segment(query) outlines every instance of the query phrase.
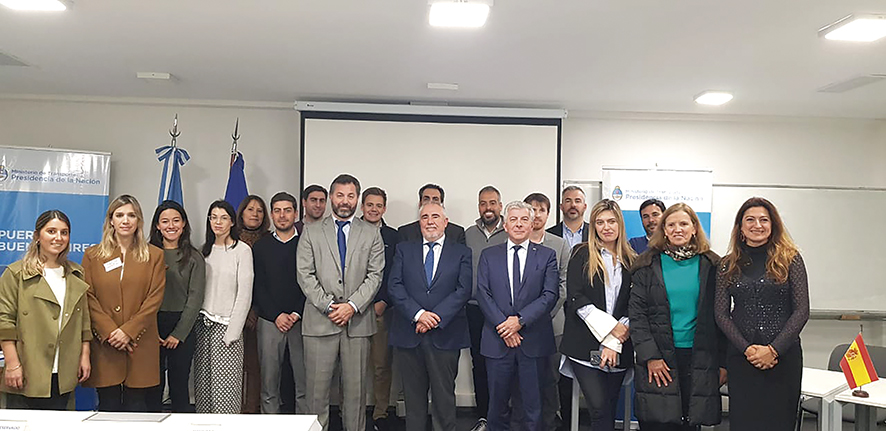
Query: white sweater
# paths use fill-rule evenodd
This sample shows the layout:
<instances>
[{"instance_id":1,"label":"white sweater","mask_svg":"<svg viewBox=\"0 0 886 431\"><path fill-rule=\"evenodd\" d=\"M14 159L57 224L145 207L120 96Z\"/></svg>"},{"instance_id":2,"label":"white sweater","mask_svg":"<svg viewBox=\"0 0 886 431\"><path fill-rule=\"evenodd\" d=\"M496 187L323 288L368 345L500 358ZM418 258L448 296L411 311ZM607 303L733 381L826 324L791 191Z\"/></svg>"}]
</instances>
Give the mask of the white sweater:
<instances>
[{"instance_id":1,"label":"white sweater","mask_svg":"<svg viewBox=\"0 0 886 431\"><path fill-rule=\"evenodd\" d=\"M251 305L253 284L253 258L251 249L246 243L239 241L234 249L214 244L210 255L206 257L206 284L204 300L201 312L206 315L212 320L227 324L223 342L229 345L240 338Z\"/></svg>"}]
</instances>

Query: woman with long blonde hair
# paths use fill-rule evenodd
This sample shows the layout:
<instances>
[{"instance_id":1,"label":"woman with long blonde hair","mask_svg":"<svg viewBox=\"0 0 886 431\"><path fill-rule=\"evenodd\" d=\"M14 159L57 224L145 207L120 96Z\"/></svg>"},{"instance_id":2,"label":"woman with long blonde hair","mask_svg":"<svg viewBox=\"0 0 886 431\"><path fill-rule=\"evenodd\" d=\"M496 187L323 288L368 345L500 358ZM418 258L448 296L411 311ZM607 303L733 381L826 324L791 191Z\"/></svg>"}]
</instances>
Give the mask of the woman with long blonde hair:
<instances>
[{"instance_id":1,"label":"woman with long blonde hair","mask_svg":"<svg viewBox=\"0 0 886 431\"><path fill-rule=\"evenodd\" d=\"M138 201L130 195L121 195L110 203L104 224L101 243L86 249L83 260L86 281L90 284L88 299L94 335L91 352L93 373L84 385L97 388L100 411L146 411L148 391L159 384L159 339L157 316L164 294L166 274L163 251L148 243L143 231L144 217Z\"/></svg>"},{"instance_id":2,"label":"woman with long blonde hair","mask_svg":"<svg viewBox=\"0 0 886 431\"><path fill-rule=\"evenodd\" d=\"M5 355L5 365L0 390L10 395L10 407L34 409L64 410L72 392L78 383L89 378L91 369L89 341L92 337L86 297L87 285L83 278L83 268L67 259L70 240L70 221L63 212L56 210L43 212L36 220L33 238L23 259L9 265L0 278L0 347Z\"/></svg>"},{"instance_id":3,"label":"woman with long blonde hair","mask_svg":"<svg viewBox=\"0 0 886 431\"><path fill-rule=\"evenodd\" d=\"M629 334L628 303L630 294L631 276L629 269L636 257L626 235L622 212L615 201L604 199L593 206L590 216L591 234L587 243L581 243L574 248L568 265L567 276L567 299L565 305L566 320L560 351L564 356L561 366L561 374L576 378L588 404L592 431L610 431L614 429L614 416L620 388L626 371L633 363L633 350Z\"/></svg>"},{"instance_id":4,"label":"woman with long blonde hair","mask_svg":"<svg viewBox=\"0 0 886 431\"><path fill-rule=\"evenodd\" d=\"M730 429L738 431L764 429L776 431L795 429L802 374L802 349L799 335L809 318L809 300L806 268L798 249L791 239L775 206L765 198L755 197L747 200L737 212L731 237L729 253L723 258L718 272L715 305L716 321L730 341L727 352L727 367L730 383Z\"/></svg>"}]
</instances>

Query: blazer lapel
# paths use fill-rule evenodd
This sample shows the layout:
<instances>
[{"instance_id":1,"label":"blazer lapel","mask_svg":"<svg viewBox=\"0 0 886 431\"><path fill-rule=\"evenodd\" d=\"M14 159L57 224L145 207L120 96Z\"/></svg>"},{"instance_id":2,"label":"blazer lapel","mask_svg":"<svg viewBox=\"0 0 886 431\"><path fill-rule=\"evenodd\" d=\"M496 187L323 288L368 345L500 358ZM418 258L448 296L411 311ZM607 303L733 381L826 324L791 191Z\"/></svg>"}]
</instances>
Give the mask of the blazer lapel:
<instances>
[{"instance_id":1,"label":"blazer lapel","mask_svg":"<svg viewBox=\"0 0 886 431\"><path fill-rule=\"evenodd\" d=\"M428 288L428 291L432 289L444 267L448 261L450 256L452 252L450 247L445 246L446 241L444 241L444 245L442 248L441 254L438 262L436 271L434 273L431 284Z\"/></svg>"},{"instance_id":2,"label":"blazer lapel","mask_svg":"<svg viewBox=\"0 0 886 431\"><path fill-rule=\"evenodd\" d=\"M518 289L516 289L514 294L515 298L521 293L524 286L528 277L529 272L534 270L537 266L537 259L538 245L530 242L528 246L526 258L522 275Z\"/></svg>"},{"instance_id":3,"label":"blazer lapel","mask_svg":"<svg viewBox=\"0 0 886 431\"><path fill-rule=\"evenodd\" d=\"M350 224L350 229L346 240L347 248L345 259L345 263L346 267L350 266L350 262L354 253L352 252L357 250L359 244L361 244L361 238L365 231L364 226L362 221L355 217Z\"/></svg>"},{"instance_id":4,"label":"blazer lapel","mask_svg":"<svg viewBox=\"0 0 886 431\"><path fill-rule=\"evenodd\" d=\"M337 234L337 228L333 218L330 216L323 220L323 227L324 237L326 238L329 250L337 267L340 274L342 274L341 261L338 249Z\"/></svg>"},{"instance_id":5,"label":"blazer lapel","mask_svg":"<svg viewBox=\"0 0 886 431\"><path fill-rule=\"evenodd\" d=\"M34 297L38 298L57 305L60 307L60 305L56 297L52 291L47 281L41 275L35 287Z\"/></svg>"}]
</instances>

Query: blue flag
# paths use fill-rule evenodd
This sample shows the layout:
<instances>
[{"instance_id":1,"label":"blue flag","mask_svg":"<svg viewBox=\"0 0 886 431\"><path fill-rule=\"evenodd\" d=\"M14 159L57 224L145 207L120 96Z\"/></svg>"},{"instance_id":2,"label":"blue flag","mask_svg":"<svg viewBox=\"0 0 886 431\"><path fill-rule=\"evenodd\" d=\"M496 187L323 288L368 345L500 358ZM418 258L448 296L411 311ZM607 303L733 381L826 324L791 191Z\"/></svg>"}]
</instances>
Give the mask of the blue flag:
<instances>
[{"instance_id":1,"label":"blue flag","mask_svg":"<svg viewBox=\"0 0 886 431\"><path fill-rule=\"evenodd\" d=\"M165 146L155 149L159 161L164 162L159 190L158 205L165 200L172 200L184 206L181 180L180 167L185 165L190 158L188 152L184 149L173 146ZM170 164L172 165L171 170L171 175L168 175L170 170ZM167 176L169 176L169 180L167 184Z\"/></svg>"},{"instance_id":2,"label":"blue flag","mask_svg":"<svg viewBox=\"0 0 886 431\"><path fill-rule=\"evenodd\" d=\"M236 151L236 155L232 156L232 160L225 196L225 200L233 206L235 210L239 208L240 203L245 199L248 194L244 170L245 162L241 153Z\"/></svg>"}]
</instances>

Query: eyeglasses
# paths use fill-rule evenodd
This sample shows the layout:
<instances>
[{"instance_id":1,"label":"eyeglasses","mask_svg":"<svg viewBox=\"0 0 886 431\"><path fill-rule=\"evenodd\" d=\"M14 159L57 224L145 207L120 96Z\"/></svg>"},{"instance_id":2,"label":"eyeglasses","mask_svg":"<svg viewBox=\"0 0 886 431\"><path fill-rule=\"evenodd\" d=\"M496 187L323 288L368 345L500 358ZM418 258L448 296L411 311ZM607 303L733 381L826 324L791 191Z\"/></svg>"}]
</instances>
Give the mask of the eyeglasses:
<instances>
[{"instance_id":1,"label":"eyeglasses","mask_svg":"<svg viewBox=\"0 0 886 431\"><path fill-rule=\"evenodd\" d=\"M230 216L225 215L219 216L214 215L210 215L208 218L210 222L226 222L231 220Z\"/></svg>"}]
</instances>

